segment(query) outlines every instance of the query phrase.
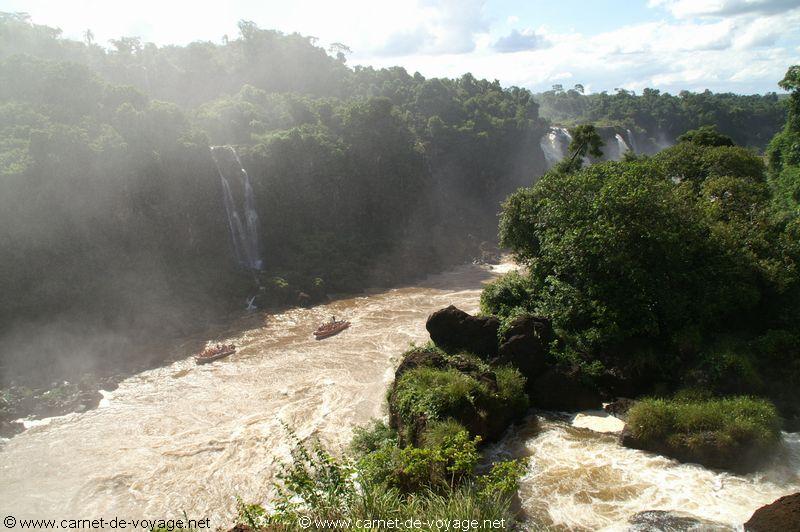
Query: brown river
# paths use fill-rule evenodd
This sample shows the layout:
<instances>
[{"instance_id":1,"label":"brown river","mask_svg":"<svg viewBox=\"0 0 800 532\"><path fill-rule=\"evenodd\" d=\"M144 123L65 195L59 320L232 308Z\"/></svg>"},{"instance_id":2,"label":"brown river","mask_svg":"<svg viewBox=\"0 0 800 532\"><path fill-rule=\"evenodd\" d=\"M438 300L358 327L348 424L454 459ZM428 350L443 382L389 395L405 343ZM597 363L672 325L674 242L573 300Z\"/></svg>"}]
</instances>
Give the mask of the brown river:
<instances>
[{"instance_id":1,"label":"brown river","mask_svg":"<svg viewBox=\"0 0 800 532\"><path fill-rule=\"evenodd\" d=\"M384 415L384 394L400 355L413 342L420 344L428 340L424 319L434 310L453 304L471 313L477 310L481 285L510 266L469 266L430 277L412 286L337 301L309 309L297 309L276 315L251 315L237 320L228 336L212 338L241 346L235 356L198 367L188 352L177 363L131 376L106 396L97 409L33 423L28 430L0 445L0 514L21 517L82 519L101 518L210 518L214 528L233 524L237 496L248 502L266 501L278 461L288 456L290 440L282 424L292 427L300 438L319 437L331 450L341 449L350 439L353 427ZM721 473L620 447L613 435L575 427L567 419L542 421L538 430L526 429L513 432L490 452L530 455L530 463L520 494L527 513L560 530L625 530L631 514L650 509L677 510L738 527L757 507L800 489L800 435L786 434L786 454L764 473L746 476ZM330 339L316 342L311 334L317 324L333 315L351 320L352 328Z\"/></svg>"}]
</instances>

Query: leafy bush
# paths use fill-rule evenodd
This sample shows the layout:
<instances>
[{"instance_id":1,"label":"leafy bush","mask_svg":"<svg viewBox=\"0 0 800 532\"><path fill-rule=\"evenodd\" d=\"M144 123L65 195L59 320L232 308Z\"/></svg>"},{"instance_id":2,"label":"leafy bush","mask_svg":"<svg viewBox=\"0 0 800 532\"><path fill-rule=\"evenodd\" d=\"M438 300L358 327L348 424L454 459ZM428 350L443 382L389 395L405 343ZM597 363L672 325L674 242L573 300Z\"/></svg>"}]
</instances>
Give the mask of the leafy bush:
<instances>
[{"instance_id":1,"label":"leafy bush","mask_svg":"<svg viewBox=\"0 0 800 532\"><path fill-rule=\"evenodd\" d=\"M677 142L689 142L703 146L733 146L734 142L729 136L718 133L716 126L701 126L700 128L688 131L677 138Z\"/></svg>"},{"instance_id":2,"label":"leafy bush","mask_svg":"<svg viewBox=\"0 0 800 532\"><path fill-rule=\"evenodd\" d=\"M368 427L358 427L354 430L354 434L351 443L351 448L357 456L362 456L375 451L387 445L392 445L396 444L396 433L384 421L375 419Z\"/></svg>"},{"instance_id":3,"label":"leafy bush","mask_svg":"<svg viewBox=\"0 0 800 532\"><path fill-rule=\"evenodd\" d=\"M521 417L527 410L529 406L529 399L525 392L526 378L515 368L511 366L503 366L495 369L495 374L498 386L498 399L503 404L502 408L511 412L512 417Z\"/></svg>"},{"instance_id":4,"label":"leafy bush","mask_svg":"<svg viewBox=\"0 0 800 532\"><path fill-rule=\"evenodd\" d=\"M383 439L376 450L369 452L356 462L347 457L335 458L315 444L310 448L296 439L291 462L282 465L277 486L278 495L273 502L274 510L268 511L260 505L239 503L239 521L257 530L285 531L296 530L299 518L322 519L350 519L354 524L357 519L418 519L424 515L426 520L447 519L504 520L509 528L515 521L510 502L524 468L523 463L515 461L496 463L487 475L481 476L474 473L479 456L476 439L471 441L464 430L452 436L447 436L440 446L423 449L409 447L400 449L389 439ZM365 448L364 441L370 441L369 448L387 434L377 421L357 437L362 443L353 443L354 448ZM384 472L383 476L373 474L379 461ZM440 531L435 527L421 530Z\"/></svg>"},{"instance_id":5,"label":"leafy bush","mask_svg":"<svg viewBox=\"0 0 800 532\"><path fill-rule=\"evenodd\" d=\"M524 460L508 460L493 464L490 472L483 476L479 477L479 483L481 487L481 492L487 495L494 493L498 493L504 495L511 495L515 493L519 486L519 481L526 471L527 462Z\"/></svg>"},{"instance_id":6,"label":"leafy bush","mask_svg":"<svg viewBox=\"0 0 800 532\"><path fill-rule=\"evenodd\" d=\"M531 303L533 299L533 287L529 278L517 271L512 271L485 285L480 298L480 307L482 312L504 318L521 309L532 312Z\"/></svg>"}]
</instances>

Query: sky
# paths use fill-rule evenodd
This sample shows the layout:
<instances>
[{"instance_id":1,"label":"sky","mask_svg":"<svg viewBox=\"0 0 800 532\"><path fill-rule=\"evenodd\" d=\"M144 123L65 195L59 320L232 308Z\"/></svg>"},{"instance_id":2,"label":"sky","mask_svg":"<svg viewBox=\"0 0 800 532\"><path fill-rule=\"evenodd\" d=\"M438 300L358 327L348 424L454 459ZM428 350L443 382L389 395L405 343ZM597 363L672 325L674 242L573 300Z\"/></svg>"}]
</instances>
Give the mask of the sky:
<instances>
[{"instance_id":1,"label":"sky","mask_svg":"<svg viewBox=\"0 0 800 532\"><path fill-rule=\"evenodd\" d=\"M540 92L560 83L566 88L581 83L589 93L622 88L639 92L647 86L675 93L684 89L749 93L780 92L776 85L790 64L800 63L800 0L402 0L279 1L233 0L222 2L143 0L122 2L106 0L0 0L0 11L27 11L35 23L60 27L65 37L80 39L85 29L91 29L100 44L121 36L136 36L159 45L182 44L198 40L222 41L223 35L236 36L238 19L254 20L260 27L317 37L321 46L339 41L352 49L348 65L399 66L424 75L454 77L470 72L478 78L498 79L504 86L518 85Z\"/></svg>"}]
</instances>

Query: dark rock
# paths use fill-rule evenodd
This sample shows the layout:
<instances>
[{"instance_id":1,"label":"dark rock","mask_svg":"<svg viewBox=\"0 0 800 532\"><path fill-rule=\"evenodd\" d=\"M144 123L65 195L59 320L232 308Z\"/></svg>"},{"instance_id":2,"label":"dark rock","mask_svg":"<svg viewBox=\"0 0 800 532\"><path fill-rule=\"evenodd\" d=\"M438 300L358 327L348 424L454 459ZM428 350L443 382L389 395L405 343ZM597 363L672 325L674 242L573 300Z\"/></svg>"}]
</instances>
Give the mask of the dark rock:
<instances>
[{"instance_id":1,"label":"dark rock","mask_svg":"<svg viewBox=\"0 0 800 532\"><path fill-rule=\"evenodd\" d=\"M497 335L499 327L499 319L492 317L472 316L452 305L444 309L434 312L427 320L426 327L434 343L446 350L451 351L465 350L485 358L497 356L498 342Z\"/></svg>"},{"instance_id":2,"label":"dark rock","mask_svg":"<svg viewBox=\"0 0 800 532\"><path fill-rule=\"evenodd\" d=\"M778 499L772 503L764 506L756 510L750 518L744 525L744 529L749 532L770 532L774 531L787 532L800 532L800 492L794 494L785 496Z\"/></svg>"},{"instance_id":3,"label":"dark rock","mask_svg":"<svg viewBox=\"0 0 800 532\"><path fill-rule=\"evenodd\" d=\"M628 532L717 532L734 529L724 524L700 518L686 513L658 510L649 510L634 514L629 520L630 526Z\"/></svg>"},{"instance_id":4,"label":"dark rock","mask_svg":"<svg viewBox=\"0 0 800 532\"><path fill-rule=\"evenodd\" d=\"M24 431L24 428L23 424L8 420L0 420L0 437L9 438Z\"/></svg>"},{"instance_id":5,"label":"dark rock","mask_svg":"<svg viewBox=\"0 0 800 532\"><path fill-rule=\"evenodd\" d=\"M532 388L533 380L545 371L547 364L547 356L549 345L552 335L552 327L547 319L524 315L514 319L508 331L503 335L504 339L500 345L497 358L493 360L493 364L500 365L510 364L517 368L528 380L528 390Z\"/></svg>"},{"instance_id":6,"label":"dark rock","mask_svg":"<svg viewBox=\"0 0 800 532\"><path fill-rule=\"evenodd\" d=\"M531 405L546 410L557 410L574 411L600 408L602 404L602 399L599 393L594 387L587 383L585 377L578 366L568 367L553 366L549 368L529 385Z\"/></svg>"},{"instance_id":7,"label":"dark rock","mask_svg":"<svg viewBox=\"0 0 800 532\"><path fill-rule=\"evenodd\" d=\"M310 295L302 291L298 291L297 296L297 301L296 301L298 306L306 307L310 305L312 301L312 299Z\"/></svg>"},{"instance_id":8,"label":"dark rock","mask_svg":"<svg viewBox=\"0 0 800 532\"><path fill-rule=\"evenodd\" d=\"M227 532L254 532L254 529L249 526L245 524L237 524L232 528Z\"/></svg>"},{"instance_id":9,"label":"dark rock","mask_svg":"<svg viewBox=\"0 0 800 532\"><path fill-rule=\"evenodd\" d=\"M630 377L624 374L620 368L615 367L611 367L598 376L595 381L601 393L605 398L610 399L621 397L636 397L647 394L650 390L650 386L645 382Z\"/></svg>"},{"instance_id":10,"label":"dark rock","mask_svg":"<svg viewBox=\"0 0 800 532\"><path fill-rule=\"evenodd\" d=\"M714 434L710 432L695 434L692 439L691 447L669 438L661 439L644 440L636 437L627 424L620 435L620 444L626 447L651 452L672 458L682 462L700 464L709 468L732 471L742 474L753 472L765 464L772 455L763 448L748 442L734 442L724 447L720 446Z\"/></svg>"},{"instance_id":11,"label":"dark rock","mask_svg":"<svg viewBox=\"0 0 800 532\"><path fill-rule=\"evenodd\" d=\"M635 404L635 400L623 397L620 397L610 403L605 405L603 409L610 414L624 420L629 409Z\"/></svg>"}]
</instances>

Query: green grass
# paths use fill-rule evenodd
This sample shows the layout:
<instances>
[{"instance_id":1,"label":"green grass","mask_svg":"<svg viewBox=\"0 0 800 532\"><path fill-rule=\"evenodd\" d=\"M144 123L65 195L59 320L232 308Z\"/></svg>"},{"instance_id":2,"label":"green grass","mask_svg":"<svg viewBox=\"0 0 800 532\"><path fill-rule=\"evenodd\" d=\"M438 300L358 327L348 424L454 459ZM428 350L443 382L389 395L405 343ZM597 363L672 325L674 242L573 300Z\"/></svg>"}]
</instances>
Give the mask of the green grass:
<instances>
[{"instance_id":1,"label":"green grass","mask_svg":"<svg viewBox=\"0 0 800 532\"><path fill-rule=\"evenodd\" d=\"M645 399L636 403L628 413L628 429L634 437L649 448L663 448L671 454L686 459L697 458L701 463L711 461L716 465L738 460L744 462L745 454L756 457L772 449L780 440L781 420L775 408L769 401L750 397L731 397L702 399L690 394L684 394L672 399ZM741 464L731 463L734 468Z\"/></svg>"},{"instance_id":2,"label":"green grass","mask_svg":"<svg viewBox=\"0 0 800 532\"><path fill-rule=\"evenodd\" d=\"M398 381L394 396L394 406L402 419L408 422L413 420L415 416L423 415L430 420L441 419L472 408L478 398L489 395L489 391L485 385L470 376L452 368L444 369L438 369L427 367L419 367L404 373Z\"/></svg>"}]
</instances>

